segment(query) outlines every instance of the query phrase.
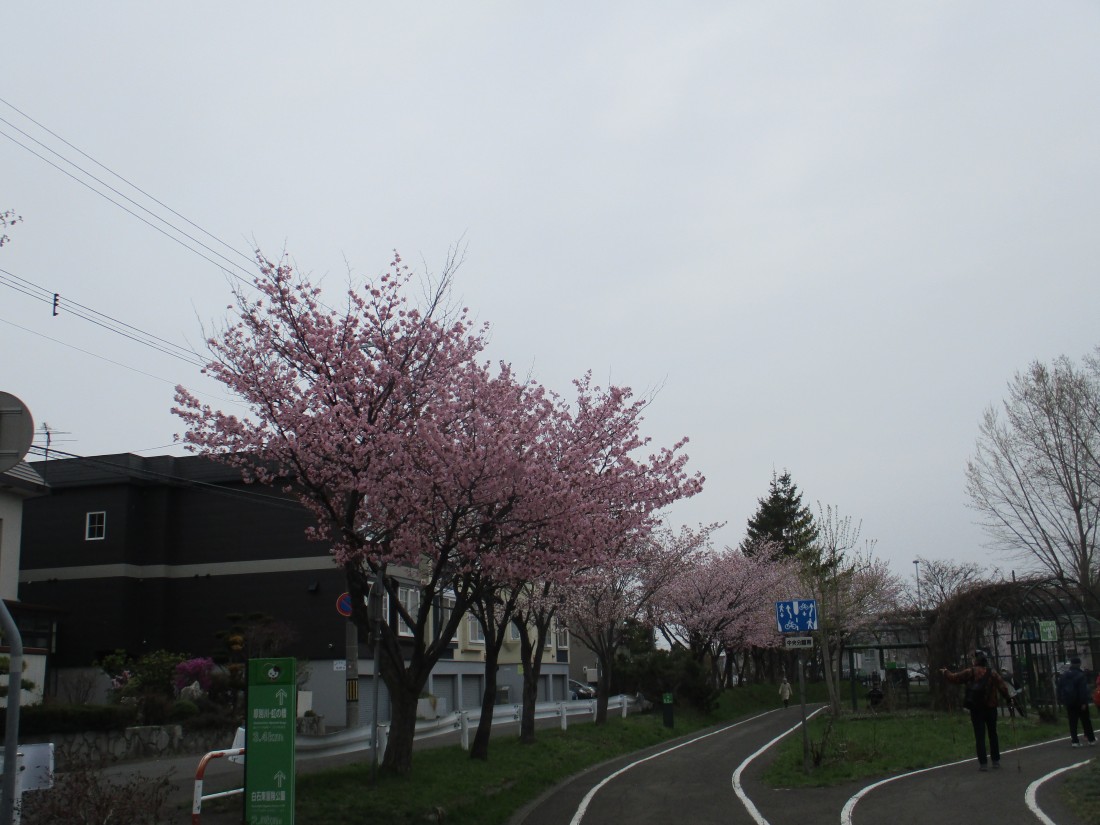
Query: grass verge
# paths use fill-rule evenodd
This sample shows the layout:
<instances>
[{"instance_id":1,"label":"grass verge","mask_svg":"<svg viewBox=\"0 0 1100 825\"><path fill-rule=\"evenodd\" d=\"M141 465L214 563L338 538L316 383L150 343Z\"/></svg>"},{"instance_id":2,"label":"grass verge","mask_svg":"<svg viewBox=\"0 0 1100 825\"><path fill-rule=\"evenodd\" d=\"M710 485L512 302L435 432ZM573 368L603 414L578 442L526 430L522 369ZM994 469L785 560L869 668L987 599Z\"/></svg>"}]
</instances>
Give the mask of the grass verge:
<instances>
[{"instance_id":1,"label":"grass verge","mask_svg":"<svg viewBox=\"0 0 1100 825\"><path fill-rule=\"evenodd\" d=\"M1089 764L1080 770L1070 772L1063 786L1064 800L1086 825L1100 825L1100 759L1093 758Z\"/></svg>"},{"instance_id":2,"label":"grass verge","mask_svg":"<svg viewBox=\"0 0 1100 825\"><path fill-rule=\"evenodd\" d=\"M910 712L850 714L833 721L822 713L810 721L809 730L812 769L808 774L804 771L803 742L800 736L789 737L779 744L775 760L765 773L764 780L775 787L789 788L829 786L852 780L873 778L975 757L973 732L968 715L964 712L944 713L916 711ZM1003 716L997 726L1002 753L1029 743L1052 739L1059 735L1060 727L1033 718L1012 720ZM1013 754L1005 754L1001 761L1007 769L1013 765Z\"/></svg>"}]
</instances>

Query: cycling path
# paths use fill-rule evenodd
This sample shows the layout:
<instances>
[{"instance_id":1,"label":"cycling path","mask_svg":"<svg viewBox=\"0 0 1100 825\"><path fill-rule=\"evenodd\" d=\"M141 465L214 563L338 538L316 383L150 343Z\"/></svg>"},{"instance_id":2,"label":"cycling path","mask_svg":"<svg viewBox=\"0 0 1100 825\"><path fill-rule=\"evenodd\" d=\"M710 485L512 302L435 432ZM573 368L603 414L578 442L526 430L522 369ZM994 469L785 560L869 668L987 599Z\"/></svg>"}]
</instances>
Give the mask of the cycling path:
<instances>
[{"instance_id":1,"label":"cycling path","mask_svg":"<svg viewBox=\"0 0 1100 825\"><path fill-rule=\"evenodd\" d=\"M1003 754L1001 771L979 772L974 759L877 782L861 782L823 789L781 790L764 785L761 776L775 754L774 744L784 735L800 735L798 708L761 714L694 734L594 767L562 783L513 817L510 825L651 825L683 821L700 824L805 825L812 823L926 825L932 816L947 816L951 821L1080 824L1061 804L1056 790L1068 774L1064 772L1038 784L1044 777L1096 755L1096 750L1069 749L1067 739ZM1029 788L1034 799L1045 820L1028 808Z\"/></svg>"}]
</instances>

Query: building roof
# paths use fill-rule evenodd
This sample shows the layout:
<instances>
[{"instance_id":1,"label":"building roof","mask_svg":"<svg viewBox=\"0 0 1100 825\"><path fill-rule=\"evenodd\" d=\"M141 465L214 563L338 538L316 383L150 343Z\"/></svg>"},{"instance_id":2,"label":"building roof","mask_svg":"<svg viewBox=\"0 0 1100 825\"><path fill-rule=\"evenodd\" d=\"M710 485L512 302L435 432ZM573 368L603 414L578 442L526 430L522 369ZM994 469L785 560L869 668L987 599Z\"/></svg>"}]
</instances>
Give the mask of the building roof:
<instances>
[{"instance_id":1,"label":"building roof","mask_svg":"<svg viewBox=\"0 0 1100 825\"><path fill-rule=\"evenodd\" d=\"M8 471L0 473L0 490L9 490L24 495L34 495L46 493L49 487L40 474L26 462L22 461Z\"/></svg>"},{"instance_id":2,"label":"building roof","mask_svg":"<svg viewBox=\"0 0 1100 825\"><path fill-rule=\"evenodd\" d=\"M33 466L50 487L56 489L118 483L139 483L161 484L185 481L190 482L220 483L241 481L241 471L225 463L203 456L167 456L145 457L128 453L87 457L65 457L33 462Z\"/></svg>"}]
</instances>

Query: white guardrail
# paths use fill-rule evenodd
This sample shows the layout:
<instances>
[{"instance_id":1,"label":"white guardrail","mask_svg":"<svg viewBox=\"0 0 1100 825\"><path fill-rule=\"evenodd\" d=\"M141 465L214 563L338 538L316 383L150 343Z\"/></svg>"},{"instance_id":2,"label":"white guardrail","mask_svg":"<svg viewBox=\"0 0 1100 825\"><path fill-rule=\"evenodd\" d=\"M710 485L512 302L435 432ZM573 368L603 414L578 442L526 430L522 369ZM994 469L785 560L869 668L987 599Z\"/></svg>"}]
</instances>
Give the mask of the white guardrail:
<instances>
[{"instance_id":1,"label":"white guardrail","mask_svg":"<svg viewBox=\"0 0 1100 825\"><path fill-rule=\"evenodd\" d=\"M297 735L296 740L296 758L316 758L341 755L371 749L373 745L370 724L319 736ZM454 712L432 720L418 720L415 730L414 742L458 731L463 749L468 749L470 727L476 728L480 721L481 711L477 709ZM535 721L560 718L562 730L567 729L569 716L596 716L597 699L537 703L535 709ZM519 722L522 715L522 704L504 704L493 707L493 725ZM608 711L618 710L624 718L636 700L624 695L608 696ZM389 724L379 724L378 738L380 750L384 750L388 736ZM239 730L233 747L244 747L243 730Z\"/></svg>"},{"instance_id":2,"label":"white guardrail","mask_svg":"<svg viewBox=\"0 0 1100 825\"><path fill-rule=\"evenodd\" d=\"M320 736L296 735L296 758L320 758L370 750L373 745L370 726L362 726ZM203 794L204 773L207 766L213 759L226 757L229 761L243 763L246 757L244 728L239 728L230 749L211 752L202 757L196 772L193 792L192 825L201 825L202 802L210 799L240 794L244 790L239 788L212 794ZM480 722L481 714L480 709L451 713L433 720L419 720L416 724L414 741L460 731L461 746L469 750L469 729ZM597 699L588 699L535 704L535 721L560 718L562 730L567 730L569 716L590 715L594 721L597 710ZM493 725L519 722L522 715L522 704L506 704L493 707ZM638 700L624 695L608 697L608 711L618 708L622 717L626 717L632 705L638 704ZM380 750L385 749L389 724L379 726L378 742Z\"/></svg>"}]
</instances>

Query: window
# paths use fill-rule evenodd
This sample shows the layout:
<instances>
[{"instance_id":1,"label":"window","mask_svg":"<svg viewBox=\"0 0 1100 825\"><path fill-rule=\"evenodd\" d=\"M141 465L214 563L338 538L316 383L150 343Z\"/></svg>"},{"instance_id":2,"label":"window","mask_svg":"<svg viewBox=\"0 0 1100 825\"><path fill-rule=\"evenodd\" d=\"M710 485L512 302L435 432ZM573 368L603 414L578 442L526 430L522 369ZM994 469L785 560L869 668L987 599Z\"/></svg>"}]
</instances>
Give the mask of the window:
<instances>
[{"instance_id":1,"label":"window","mask_svg":"<svg viewBox=\"0 0 1100 825\"><path fill-rule=\"evenodd\" d=\"M398 600L400 604L411 617L416 617L418 613L420 605L420 592L419 588L404 586L398 586ZM414 635L413 628L409 626L399 612L397 617L398 635L410 637Z\"/></svg>"},{"instance_id":2,"label":"window","mask_svg":"<svg viewBox=\"0 0 1100 825\"><path fill-rule=\"evenodd\" d=\"M437 628L437 638L440 636L452 618L455 606L456 600L454 595L449 593L440 594L439 601Z\"/></svg>"},{"instance_id":3,"label":"window","mask_svg":"<svg viewBox=\"0 0 1100 825\"><path fill-rule=\"evenodd\" d=\"M105 537L105 519L106 515L104 511L88 512L86 515L86 540L90 541L95 540L103 540Z\"/></svg>"},{"instance_id":4,"label":"window","mask_svg":"<svg viewBox=\"0 0 1100 825\"><path fill-rule=\"evenodd\" d=\"M477 617L472 614L467 616L467 631L470 644L485 645L485 638L484 629Z\"/></svg>"},{"instance_id":5,"label":"window","mask_svg":"<svg viewBox=\"0 0 1100 825\"><path fill-rule=\"evenodd\" d=\"M557 628L557 649L569 649L569 632L566 627L559 625Z\"/></svg>"},{"instance_id":6,"label":"window","mask_svg":"<svg viewBox=\"0 0 1100 825\"><path fill-rule=\"evenodd\" d=\"M521 630L520 625L515 621L509 622L509 640L512 642L516 642L520 641L521 635Z\"/></svg>"}]
</instances>

